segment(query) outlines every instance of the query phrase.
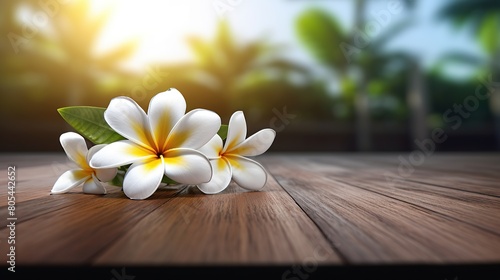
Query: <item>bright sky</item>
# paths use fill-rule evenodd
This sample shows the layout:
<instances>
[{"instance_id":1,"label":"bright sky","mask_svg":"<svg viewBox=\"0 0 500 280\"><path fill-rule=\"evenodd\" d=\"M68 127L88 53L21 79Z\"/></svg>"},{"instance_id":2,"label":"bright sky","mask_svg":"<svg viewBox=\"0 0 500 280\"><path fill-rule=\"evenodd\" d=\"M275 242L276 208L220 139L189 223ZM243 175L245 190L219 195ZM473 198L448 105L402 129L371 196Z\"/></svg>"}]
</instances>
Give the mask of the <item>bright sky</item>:
<instances>
[{"instance_id":1,"label":"bright sky","mask_svg":"<svg viewBox=\"0 0 500 280\"><path fill-rule=\"evenodd\" d=\"M314 65L314 61L298 42L293 28L296 17L308 7L316 6L329 11L337 17L343 25L347 27L352 25L354 1L342 0L187 0L177 1L173 0L111 1L94 0L93 4L96 10L111 6L115 6L113 15L104 33L98 49L105 49L134 36L142 41L137 54L128 65L140 70L150 63L185 60L191 59L190 52L185 43L186 35L194 35L209 38L213 37L217 19L223 17L229 20L233 29L242 40L249 40L265 36L275 42L284 43L291 47L285 55L309 65ZM392 15L388 25L382 26L382 30L388 26L410 16L415 17L415 24L406 32L389 44L391 48L408 50L421 58L425 66L430 66L442 55L451 50L459 50L481 54L478 46L472 42L471 36L464 31L456 32L449 24L437 20L435 16L436 9L446 1L419 0L413 13L401 12ZM368 6L366 20L372 22L376 17L374 13L388 10L388 3L394 0L372 0ZM228 8L220 15L215 6ZM454 69L459 74L461 69Z\"/></svg>"}]
</instances>

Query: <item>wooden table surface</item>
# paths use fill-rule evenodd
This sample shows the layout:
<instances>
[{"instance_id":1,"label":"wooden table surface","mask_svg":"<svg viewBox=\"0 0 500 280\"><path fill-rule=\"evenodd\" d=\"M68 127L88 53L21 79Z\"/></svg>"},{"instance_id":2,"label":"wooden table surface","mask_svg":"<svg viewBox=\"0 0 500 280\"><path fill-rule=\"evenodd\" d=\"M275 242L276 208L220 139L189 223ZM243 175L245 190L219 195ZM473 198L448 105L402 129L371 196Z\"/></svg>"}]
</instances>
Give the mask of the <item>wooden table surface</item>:
<instances>
[{"instance_id":1,"label":"wooden table surface","mask_svg":"<svg viewBox=\"0 0 500 280\"><path fill-rule=\"evenodd\" d=\"M436 154L410 162L407 154L269 154L257 158L270 173L267 185L261 192L248 192L233 184L221 194L204 195L194 187L162 188L146 201L129 200L118 187L107 186L108 194L100 196L82 194L80 187L67 194L49 195L51 187L60 174L71 167L64 154L1 154L0 220L7 221L7 166L16 165L16 260L19 265L108 265L112 266L143 265L218 265L282 265L308 263L333 265L358 264L429 264L500 263L500 155L493 153ZM5 238L10 230L3 226L0 230L1 264L7 262Z\"/></svg>"}]
</instances>

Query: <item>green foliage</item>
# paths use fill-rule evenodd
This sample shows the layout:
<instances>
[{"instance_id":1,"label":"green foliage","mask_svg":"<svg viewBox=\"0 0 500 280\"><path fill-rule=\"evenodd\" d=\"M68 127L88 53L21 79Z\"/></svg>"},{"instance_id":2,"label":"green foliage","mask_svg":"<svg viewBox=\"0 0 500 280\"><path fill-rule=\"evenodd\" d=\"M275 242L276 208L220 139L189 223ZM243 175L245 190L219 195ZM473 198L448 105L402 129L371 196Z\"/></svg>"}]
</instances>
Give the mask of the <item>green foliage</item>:
<instances>
[{"instance_id":1,"label":"green foliage","mask_svg":"<svg viewBox=\"0 0 500 280\"><path fill-rule=\"evenodd\" d=\"M216 133L223 139L221 140L225 140L227 137L228 129L228 125L221 125L221 126L218 132Z\"/></svg>"},{"instance_id":2,"label":"green foliage","mask_svg":"<svg viewBox=\"0 0 500 280\"><path fill-rule=\"evenodd\" d=\"M500 1L482 0L476 0L472 1L466 0L457 0L455 1L451 1L440 10L437 15L440 19L444 19L453 22L459 27L461 27L467 24L471 27L471 30L478 39L482 47L488 54L492 55L500 48L500 37L498 34L498 29L500 26Z\"/></svg>"},{"instance_id":3,"label":"green foliage","mask_svg":"<svg viewBox=\"0 0 500 280\"><path fill-rule=\"evenodd\" d=\"M119 167L118 170L117 175L109 182L111 185L119 187L123 187L124 178L127 171L131 165L130 164L128 165ZM178 184L177 182L171 179L165 175L163 175L161 182L165 184L172 185Z\"/></svg>"},{"instance_id":4,"label":"green foliage","mask_svg":"<svg viewBox=\"0 0 500 280\"><path fill-rule=\"evenodd\" d=\"M445 77L438 73L429 73L426 78L428 90L434 94L430 95L430 103L432 105L429 113L434 115L433 123L441 126L443 125L444 115L449 110L455 114L454 108L454 104L463 104L465 100L471 96L474 96L478 87L478 81L473 79L469 80L456 80ZM464 124L471 125L481 123L488 123L492 118L492 114L487 101L480 101L477 109L467 118L463 119ZM488 90L485 88L481 88L481 92Z\"/></svg>"},{"instance_id":5,"label":"green foliage","mask_svg":"<svg viewBox=\"0 0 500 280\"><path fill-rule=\"evenodd\" d=\"M276 89L276 84L280 85L279 92L289 92L297 87L293 82L293 77L309 79L307 68L281 56L285 47L271 42L266 37L244 42L232 31L227 21L221 20L218 24L216 32L212 38L189 37L187 43L195 59L195 62L188 62L175 65L165 65L163 71L171 73L170 79L160 83L159 87L175 87L185 94L185 98L193 108L203 107L217 112L223 120L228 120L234 111L241 110L245 112L248 122L252 123L255 119L270 121L264 114L272 114L273 107L281 107L279 102L287 101L286 106L292 103L290 96L283 97ZM279 103L273 103L276 99Z\"/></svg>"},{"instance_id":6,"label":"green foliage","mask_svg":"<svg viewBox=\"0 0 500 280\"><path fill-rule=\"evenodd\" d=\"M355 47L355 39L357 30L343 30L332 15L320 9L310 9L301 14L296 21L296 31L299 37L312 56L331 70L338 80L340 95L339 101L344 104L336 106L335 111L341 112L346 117L357 112L368 110L370 117L387 116L404 120L404 94L402 97L400 92L405 92L406 88L399 88L400 81L406 81L408 67L411 63L411 57L406 53L394 51L389 52L385 48L388 43L407 29L413 22L408 18L386 27L378 36L371 38L368 44L363 47ZM357 94L367 93L372 99L372 108L364 106L360 103L355 102ZM345 57L342 49L343 44L357 49L356 55L346 52Z\"/></svg>"},{"instance_id":7,"label":"green foliage","mask_svg":"<svg viewBox=\"0 0 500 280\"><path fill-rule=\"evenodd\" d=\"M95 144L108 144L119 140L123 140L124 138L113 130L106 122L104 118L104 114L105 108L86 106L72 106L58 109L59 114L63 117L64 120L83 136Z\"/></svg>"},{"instance_id":8,"label":"green foliage","mask_svg":"<svg viewBox=\"0 0 500 280\"><path fill-rule=\"evenodd\" d=\"M484 20L482 25L479 31L479 39L482 46L485 51L489 54L494 54L497 49L499 48L500 38L498 34L498 29L500 26L500 15L491 13Z\"/></svg>"},{"instance_id":9,"label":"green foliage","mask_svg":"<svg viewBox=\"0 0 500 280\"><path fill-rule=\"evenodd\" d=\"M161 181L162 183L171 185L175 184L179 184L177 182L164 175Z\"/></svg>"},{"instance_id":10,"label":"green foliage","mask_svg":"<svg viewBox=\"0 0 500 280\"><path fill-rule=\"evenodd\" d=\"M331 16L327 13L319 9L311 9L301 14L296 22L296 31L299 38L320 63L324 63L330 66L338 66L346 63L346 59L338 47L340 43L347 41L347 38L339 23Z\"/></svg>"},{"instance_id":11,"label":"green foliage","mask_svg":"<svg viewBox=\"0 0 500 280\"><path fill-rule=\"evenodd\" d=\"M121 187L123 186L124 178L125 175L127 170L130 166L131 165L126 165L128 166L123 166L119 167L116 175L109 183L112 185L116 186Z\"/></svg>"}]
</instances>

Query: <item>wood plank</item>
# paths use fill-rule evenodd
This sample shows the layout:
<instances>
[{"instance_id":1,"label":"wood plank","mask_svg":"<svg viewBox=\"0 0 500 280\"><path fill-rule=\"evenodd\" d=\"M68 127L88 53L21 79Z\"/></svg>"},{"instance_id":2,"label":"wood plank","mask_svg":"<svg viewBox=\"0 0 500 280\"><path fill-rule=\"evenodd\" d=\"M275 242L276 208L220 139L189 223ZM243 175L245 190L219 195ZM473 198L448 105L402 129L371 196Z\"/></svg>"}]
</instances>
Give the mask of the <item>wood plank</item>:
<instances>
[{"instance_id":1,"label":"wood plank","mask_svg":"<svg viewBox=\"0 0 500 280\"><path fill-rule=\"evenodd\" d=\"M29 160L28 156L12 157L5 162L15 162L19 172L16 199L16 214L19 219L16 226L17 254L24 264L60 264L73 265L77 264L164 263L174 264L183 263L292 263L298 263L313 258L320 263L341 263L340 259L331 248L323 235L288 195L272 178L265 191L248 193L233 185L220 195L208 196L192 190L183 192L176 198L176 190L161 190L146 201L132 201L125 197L117 187L107 187L109 193L104 196L84 195L78 187L73 192L62 195L48 195L52 185L60 174L71 167L63 154L42 156ZM0 218L6 219L6 193L1 193L2 204ZM7 229L0 229L0 235L7 234ZM120 250L128 251L124 256ZM5 254L0 261L6 261Z\"/></svg>"},{"instance_id":2,"label":"wood plank","mask_svg":"<svg viewBox=\"0 0 500 280\"><path fill-rule=\"evenodd\" d=\"M75 209L93 207L91 206L96 204L92 197L99 197L95 195L85 195L86 197L82 198L81 188L80 190L71 191L65 194L51 195L43 191L43 197L36 193L31 197L22 196L22 200L17 199L16 208L16 216L19 218L18 223L22 223L37 217L47 215L51 215L51 212L66 208L71 208ZM121 191L121 188L115 187L107 187L109 193L107 194L120 195ZM0 219L5 220L7 217L7 206L2 206L0 209Z\"/></svg>"},{"instance_id":3,"label":"wood plank","mask_svg":"<svg viewBox=\"0 0 500 280\"><path fill-rule=\"evenodd\" d=\"M417 166L413 166L414 170L410 176L404 176L406 170L403 166L403 173L399 173L398 168L400 164L398 158L399 154L380 154L328 155L323 155L315 154L306 156L295 155L290 157L286 156L289 161L299 162L312 168L319 171L324 170L328 170L346 178L362 178L371 179L373 178L394 181L412 181L464 191L488 195L495 197L500 197L500 158L500 154L482 154L478 155L474 154L448 155L436 155L428 158L423 165ZM487 175L480 174L485 166L492 171L487 171ZM279 156L274 162L284 160L283 156ZM483 163L478 167L478 161ZM460 161L456 158L460 155Z\"/></svg>"},{"instance_id":4,"label":"wood plank","mask_svg":"<svg viewBox=\"0 0 500 280\"><path fill-rule=\"evenodd\" d=\"M27 214L35 217L23 222L23 216L18 215L18 223L16 227L16 254L23 264L27 265L34 264L82 264L89 263L93 257L126 232L152 211L169 200L175 194L174 190L157 191L148 201L137 201L129 200L121 191L101 196L81 194L68 194L68 206L37 216L33 214ZM0 236L8 236L7 228L2 228L0 232ZM37 209L20 209L18 213L33 211ZM6 262L6 254L0 255L0 261ZM54 201L59 200L58 195L47 198ZM81 200L82 202L71 204L76 200ZM19 208L23 207L22 203Z\"/></svg>"},{"instance_id":5,"label":"wood plank","mask_svg":"<svg viewBox=\"0 0 500 280\"><path fill-rule=\"evenodd\" d=\"M344 183L321 175L313 161L300 162L290 160L279 164L265 164L276 177L279 182L324 232L338 251L349 263L424 262L447 262L452 263L500 260L500 236L467 224L448 219L429 210L405 202ZM328 170L329 165L323 165L321 170ZM351 184L356 185L356 180L351 177ZM493 208L491 214L495 213Z\"/></svg>"},{"instance_id":6,"label":"wood plank","mask_svg":"<svg viewBox=\"0 0 500 280\"><path fill-rule=\"evenodd\" d=\"M26 233L34 231L38 233L36 239L31 238L30 242L21 242L17 249L19 254L27 256L22 259L26 264L35 263L72 264L84 262L86 258L93 255L118 237L124 229L130 226L121 224L117 227L105 227L109 232L104 236L95 236L94 232L101 232L100 227L113 217L113 213L118 216L115 209L109 209L123 206L118 201L101 205L96 199L102 200L102 196L82 195L79 188L68 194L52 196L48 194L53 183L59 174L54 172L54 164L66 169L71 167L63 154L56 157L46 158L35 158L36 165L26 157L14 160L22 173L26 175L22 180L18 180L16 214L20 218L17 222L17 230ZM132 206L133 202L129 200L115 187L107 187L110 193L104 198L119 198ZM106 220L95 223L94 208L101 208L102 211L109 212ZM68 226L74 229L89 227L80 233L66 236L69 229L58 229L64 226ZM90 232L90 241L84 241L82 245L76 245L72 243L82 243L79 239L86 239L83 235ZM6 206L0 208L0 218L5 219L7 214ZM27 239L24 234L17 234L17 240ZM141 216L133 217L135 213L128 213L125 217L129 216L133 218L132 222ZM47 224L53 224L52 230L47 230ZM175 192L169 191L172 195L166 195L169 199ZM96 244L89 244L96 240L101 240ZM61 218L51 217L63 215L61 223ZM51 247L46 244L58 243ZM159 199L153 204L162 203ZM80 211L84 212L83 218L80 215ZM36 251L29 248L36 248L41 249ZM30 220L39 216L39 219ZM59 158L61 163L56 162Z\"/></svg>"},{"instance_id":7,"label":"wood plank","mask_svg":"<svg viewBox=\"0 0 500 280\"><path fill-rule=\"evenodd\" d=\"M28 154L24 155L14 154L4 154L0 155L0 185L7 186L7 166L16 166L16 201L25 201L37 198L45 197L49 194L52 187L58 177L66 171L75 168L75 164L69 161L64 153L58 153L54 154ZM7 192L3 190L0 193L0 207L7 205Z\"/></svg>"},{"instance_id":8,"label":"wood plank","mask_svg":"<svg viewBox=\"0 0 500 280\"><path fill-rule=\"evenodd\" d=\"M391 166L395 168L391 170L395 174L403 177L403 179L412 180L425 180L434 184L442 183L448 187L453 187L453 183L457 181L466 184L461 189L472 191L479 191L473 187L479 183L480 188L489 187L489 189L485 189L486 193L491 195L498 196L500 175L500 154L491 153L487 154L440 154L437 156L432 156L426 157L422 164L410 164L415 170L408 176L404 176L407 168L402 167L403 173L398 172L398 167L404 165L399 158L401 155L409 164L408 153L396 156L376 157L372 158L370 162L388 167Z\"/></svg>"},{"instance_id":9,"label":"wood plank","mask_svg":"<svg viewBox=\"0 0 500 280\"><path fill-rule=\"evenodd\" d=\"M194 189L177 196L148 215L97 258L96 264L158 264L162 263L183 264L202 264L206 263L217 264L278 264L301 263L311 259L318 263L340 264L342 260L331 248L323 235L288 195L271 177L264 190L259 192L245 192L240 188L232 184L229 189L220 194L207 196Z\"/></svg>"},{"instance_id":10,"label":"wood plank","mask_svg":"<svg viewBox=\"0 0 500 280\"><path fill-rule=\"evenodd\" d=\"M384 176L385 172L397 172L399 154L270 154L260 159L272 174L265 189L260 192L247 192L234 185L218 195L204 195L194 188L162 190L146 201L131 201L116 187L108 187L109 195L99 196L81 194L81 188L64 195L48 195L57 177L70 167L64 153L51 154L0 155L0 183L6 185L6 167L11 164L18 166L16 205L18 220L16 232L18 262L24 264L126 265L245 264L297 264L313 260L321 264L484 263L500 261L500 223L497 218L500 208L500 158L498 154L435 154L415 169L409 178L390 187ZM0 219L6 219L7 195L4 188L0 193ZM0 242L0 251L6 251L6 242ZM1 228L0 236L7 236L7 228ZM5 254L0 257L1 262L7 261Z\"/></svg>"},{"instance_id":11,"label":"wood plank","mask_svg":"<svg viewBox=\"0 0 500 280\"><path fill-rule=\"evenodd\" d=\"M359 176L355 176L356 172L347 177L346 174L339 175L337 170L333 168L339 161L325 159L322 157L308 157L305 164L303 159L300 164L314 169L316 176L320 176L324 178L330 178L350 185L364 188L365 190L377 192L436 212L472 225L474 225L496 234L500 234L500 220L496 217L495 213L500 213L500 198L488 195L462 190L462 179L453 178L453 188L445 188L435 184L440 184L439 180L435 179L435 183L431 185L418 182L420 178L415 178L416 181L396 181L393 185L388 183L384 177L380 175L384 169L391 169L392 165L381 164L382 160L379 160L376 173L370 168L371 164L369 159L365 159L364 164L358 166L365 166L367 171L363 171ZM435 171L433 176L428 176L428 178L440 178L441 172ZM377 156L376 159L385 159L386 157ZM466 169L470 170L471 166L467 166ZM345 165L345 161L342 161L341 165ZM476 181L476 186L481 183ZM322 169L317 167L322 165Z\"/></svg>"},{"instance_id":12,"label":"wood plank","mask_svg":"<svg viewBox=\"0 0 500 280\"><path fill-rule=\"evenodd\" d=\"M337 179L340 182L361 188L416 205L462 222L470 224L491 232L500 236L500 220L496 217L495 213L500 213L500 198L492 197L487 195L465 192L453 189L446 189L438 186L428 185L416 182L406 182L398 183L392 187L387 186L386 182L382 181L361 179L352 183L345 180Z\"/></svg>"}]
</instances>

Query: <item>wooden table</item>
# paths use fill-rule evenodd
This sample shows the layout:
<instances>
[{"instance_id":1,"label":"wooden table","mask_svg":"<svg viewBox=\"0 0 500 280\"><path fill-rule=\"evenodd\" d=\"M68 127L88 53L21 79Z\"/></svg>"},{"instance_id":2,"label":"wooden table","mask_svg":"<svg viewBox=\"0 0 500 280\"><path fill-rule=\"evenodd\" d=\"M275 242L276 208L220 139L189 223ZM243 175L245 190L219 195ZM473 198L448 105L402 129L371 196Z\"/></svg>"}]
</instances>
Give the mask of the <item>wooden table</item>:
<instances>
[{"instance_id":1,"label":"wooden table","mask_svg":"<svg viewBox=\"0 0 500 280\"><path fill-rule=\"evenodd\" d=\"M2 154L0 161L1 165L0 220L7 221L7 166L16 165L16 261L18 268L66 265L72 267L116 267L115 272L139 266L274 266L286 268L280 271L281 279L305 279L320 267L444 265L494 265L500 263L500 155L495 153L473 154L468 153L438 154L417 158L407 154L269 154L257 158L267 169L270 175L266 186L261 192L247 192L235 185L217 195L204 195L194 187L163 188L145 201L134 201L127 198L118 187L107 186L108 194L101 196L81 194L81 187L67 194L49 195L51 187L60 174L71 167L64 154ZM1 227L0 232L0 261L5 266L9 228ZM107 272L104 278L110 279L115 274Z\"/></svg>"}]
</instances>

